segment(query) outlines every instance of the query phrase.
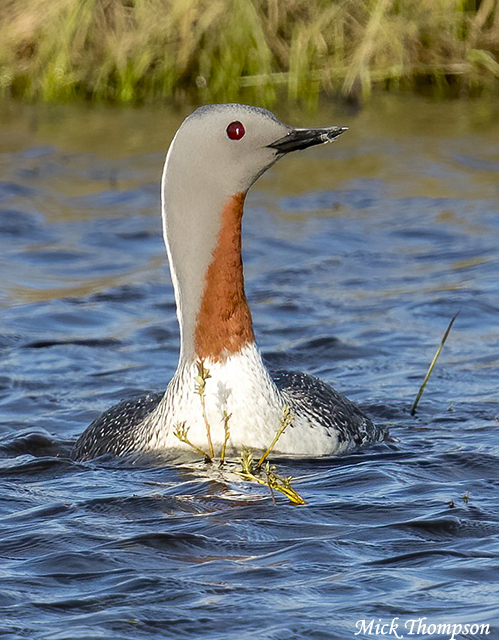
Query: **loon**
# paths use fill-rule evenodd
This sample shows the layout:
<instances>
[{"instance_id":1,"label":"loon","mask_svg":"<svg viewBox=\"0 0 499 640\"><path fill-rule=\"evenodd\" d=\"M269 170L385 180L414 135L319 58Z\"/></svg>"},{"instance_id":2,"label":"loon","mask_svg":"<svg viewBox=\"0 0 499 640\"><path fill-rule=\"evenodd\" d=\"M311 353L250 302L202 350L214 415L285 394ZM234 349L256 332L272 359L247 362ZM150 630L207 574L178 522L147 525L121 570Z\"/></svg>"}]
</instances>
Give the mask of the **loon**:
<instances>
[{"instance_id":1,"label":"loon","mask_svg":"<svg viewBox=\"0 0 499 640\"><path fill-rule=\"evenodd\" d=\"M274 451L289 455L318 456L348 452L362 445L384 440L387 434L383 428L375 425L356 405L325 383L308 374L295 372L268 373L255 340L251 315L245 294L241 250L241 226L245 197L252 184L279 159L291 152L334 141L348 127L296 128L282 123L270 112L262 108L237 104L220 104L200 107L184 120L173 139L167 155L162 178L162 210L163 232L174 289L180 333L180 351L177 369L164 393L153 393L131 400L125 400L106 411L91 424L76 441L71 454L72 459L83 461L107 454L116 456L169 451L190 446L178 438L178 427L188 430L189 442L203 450L221 448L225 440L225 424L228 420L229 448L239 451L244 444L255 449L267 449L279 428L286 407L292 416L292 421L275 444ZM205 371L203 402L199 393L200 367Z\"/></svg>"}]
</instances>

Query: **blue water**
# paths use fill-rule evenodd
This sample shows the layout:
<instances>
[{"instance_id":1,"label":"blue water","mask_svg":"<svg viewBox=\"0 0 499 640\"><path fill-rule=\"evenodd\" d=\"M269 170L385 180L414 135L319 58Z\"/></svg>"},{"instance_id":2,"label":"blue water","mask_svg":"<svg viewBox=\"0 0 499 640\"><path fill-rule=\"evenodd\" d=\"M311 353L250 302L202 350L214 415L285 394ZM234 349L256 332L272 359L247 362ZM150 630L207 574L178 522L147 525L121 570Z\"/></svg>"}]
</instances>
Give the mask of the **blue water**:
<instances>
[{"instance_id":1,"label":"blue water","mask_svg":"<svg viewBox=\"0 0 499 640\"><path fill-rule=\"evenodd\" d=\"M281 475L291 475L307 506L293 507L279 494L274 505L268 490L199 464L129 467L117 462L78 464L67 459L68 446L92 419L119 399L150 389L163 389L175 369L178 345L174 300L162 244L158 187L166 147L182 116L166 111L2 106L0 146L0 635L10 638L137 640L163 638L290 640L341 640L372 637L451 638L437 631L437 624L456 625L453 637L499 639L499 111L487 102L434 103L421 99L382 98L358 113L291 116L293 123L348 124L351 130L335 144L287 158L256 184L248 199L244 225L245 276L259 344L271 365L315 373L360 404L373 419L387 425L397 440L345 457L310 460L273 459ZM450 318L460 312L414 418L409 409Z\"/></svg>"}]
</instances>

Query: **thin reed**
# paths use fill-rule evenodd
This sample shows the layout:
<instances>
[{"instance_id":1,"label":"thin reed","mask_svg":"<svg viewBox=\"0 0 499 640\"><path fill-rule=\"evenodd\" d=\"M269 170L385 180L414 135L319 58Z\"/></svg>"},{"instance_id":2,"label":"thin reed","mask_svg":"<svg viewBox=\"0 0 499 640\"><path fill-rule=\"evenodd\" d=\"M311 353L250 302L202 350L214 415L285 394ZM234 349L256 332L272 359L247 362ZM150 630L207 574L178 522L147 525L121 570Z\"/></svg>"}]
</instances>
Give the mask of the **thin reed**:
<instances>
[{"instance_id":1,"label":"thin reed","mask_svg":"<svg viewBox=\"0 0 499 640\"><path fill-rule=\"evenodd\" d=\"M280 98L316 105L320 95L368 96L374 87L415 89L428 84L441 93L456 89L463 92L495 89L499 78L499 0L48 0L3 0L0 4L0 93L34 100L61 101L81 98L126 103L167 99L177 103L239 100L244 99L270 105Z\"/></svg>"}]
</instances>

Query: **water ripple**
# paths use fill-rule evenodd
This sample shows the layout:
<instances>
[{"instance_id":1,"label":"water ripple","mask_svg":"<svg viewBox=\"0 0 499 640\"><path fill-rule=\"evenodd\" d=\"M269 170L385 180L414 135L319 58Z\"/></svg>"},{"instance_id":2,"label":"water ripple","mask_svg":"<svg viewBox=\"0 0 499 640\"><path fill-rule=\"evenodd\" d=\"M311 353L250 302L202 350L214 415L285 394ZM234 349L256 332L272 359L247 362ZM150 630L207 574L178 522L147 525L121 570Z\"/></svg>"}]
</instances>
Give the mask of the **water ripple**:
<instances>
[{"instance_id":1,"label":"water ripple","mask_svg":"<svg viewBox=\"0 0 499 640\"><path fill-rule=\"evenodd\" d=\"M497 121L476 125L473 102L439 103L398 99L349 115L350 132L334 148L311 150L268 173L249 194L244 224L245 278L259 343L272 368L297 368L317 374L357 401L376 421L385 424L397 439L348 456L305 460L274 456L272 461L306 499L305 507L292 507L280 494L275 505L267 488L242 481L234 472L236 461L221 471L189 457L74 463L67 457L74 439L101 411L122 398L150 389L163 389L175 369L179 342L173 291L166 271L159 214L159 181L169 133L179 122L165 107L155 113L62 107L47 113L25 105L6 112L0 134L2 177L0 184L0 411L0 634L10 638L137 640L168 638L275 640L342 640L355 637L357 621L427 618L427 622L490 623L493 639L499 620L497 603L499 516L498 373L498 258ZM450 318L459 310L458 318L414 418L409 409ZM146 143L126 158L121 146L132 128ZM24 114L32 109L38 126L28 130ZM92 149L86 131L104 132ZM460 122L459 133L449 134L449 122ZM120 149L110 148L110 139L120 140Z\"/></svg>"}]
</instances>

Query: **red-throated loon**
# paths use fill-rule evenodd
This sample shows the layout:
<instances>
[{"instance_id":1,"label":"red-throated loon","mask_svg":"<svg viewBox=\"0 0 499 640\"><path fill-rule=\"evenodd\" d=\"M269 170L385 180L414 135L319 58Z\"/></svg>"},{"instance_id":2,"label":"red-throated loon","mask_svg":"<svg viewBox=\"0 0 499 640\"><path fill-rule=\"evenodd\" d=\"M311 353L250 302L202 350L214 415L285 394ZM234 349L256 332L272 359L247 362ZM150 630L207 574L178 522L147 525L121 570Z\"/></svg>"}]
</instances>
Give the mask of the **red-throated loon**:
<instances>
[{"instance_id":1,"label":"red-throated loon","mask_svg":"<svg viewBox=\"0 0 499 640\"><path fill-rule=\"evenodd\" d=\"M190 443L207 450L207 420L213 447L220 448L225 440L225 418L229 416L230 446L239 451L242 445L266 450L280 425L284 407L289 406L294 420L277 441L274 449L280 453L313 456L346 452L364 444L383 440L386 434L349 400L318 379L303 373L283 372L272 375L267 371L255 342L251 316L245 294L241 253L241 221L246 193L259 176L287 153L334 141L347 127L296 128L283 124L268 110L237 104L201 106L184 121L173 139L166 158L162 182L162 212L164 236L175 293L181 341L178 367L165 392L119 403L98 417L77 440L72 453L73 459L84 460L105 454L122 455L139 452L164 451L187 447L174 433L180 425L185 425ZM195 383L200 361L211 374L205 385L204 410Z\"/></svg>"}]
</instances>

